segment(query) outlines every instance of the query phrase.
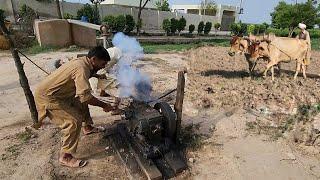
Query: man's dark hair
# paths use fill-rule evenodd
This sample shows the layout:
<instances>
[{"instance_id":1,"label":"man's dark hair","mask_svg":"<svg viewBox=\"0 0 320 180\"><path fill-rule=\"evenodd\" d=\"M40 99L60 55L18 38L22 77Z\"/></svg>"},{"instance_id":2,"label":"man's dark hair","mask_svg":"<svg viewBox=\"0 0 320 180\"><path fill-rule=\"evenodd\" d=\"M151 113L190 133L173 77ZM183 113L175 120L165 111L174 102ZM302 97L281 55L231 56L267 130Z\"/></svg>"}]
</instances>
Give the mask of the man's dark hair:
<instances>
[{"instance_id":1,"label":"man's dark hair","mask_svg":"<svg viewBox=\"0 0 320 180\"><path fill-rule=\"evenodd\" d=\"M101 46L98 46L93 48L89 51L88 55L88 59L89 58L95 57L101 59L105 61L110 61L110 57L108 52L105 48Z\"/></svg>"}]
</instances>

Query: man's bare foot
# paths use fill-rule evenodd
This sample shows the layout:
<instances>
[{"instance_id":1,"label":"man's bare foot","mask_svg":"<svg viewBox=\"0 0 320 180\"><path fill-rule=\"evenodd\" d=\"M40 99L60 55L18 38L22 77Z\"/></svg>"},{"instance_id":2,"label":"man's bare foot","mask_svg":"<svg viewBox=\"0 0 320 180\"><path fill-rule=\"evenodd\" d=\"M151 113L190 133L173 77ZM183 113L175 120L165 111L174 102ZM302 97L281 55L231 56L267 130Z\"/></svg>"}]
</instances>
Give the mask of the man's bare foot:
<instances>
[{"instance_id":1,"label":"man's bare foot","mask_svg":"<svg viewBox=\"0 0 320 180\"><path fill-rule=\"evenodd\" d=\"M78 167L82 167L86 166L88 162L86 161L74 158L71 154L66 153L62 153L59 158L59 161L60 165L68 167L76 168Z\"/></svg>"}]
</instances>

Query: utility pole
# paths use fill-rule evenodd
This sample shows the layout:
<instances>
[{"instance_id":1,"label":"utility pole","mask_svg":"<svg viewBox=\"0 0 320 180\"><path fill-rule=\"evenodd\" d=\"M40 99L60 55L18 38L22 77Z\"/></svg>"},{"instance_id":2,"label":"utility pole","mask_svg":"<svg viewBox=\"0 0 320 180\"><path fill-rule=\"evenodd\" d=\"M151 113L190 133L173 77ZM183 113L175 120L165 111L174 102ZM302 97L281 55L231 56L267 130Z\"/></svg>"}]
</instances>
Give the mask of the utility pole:
<instances>
[{"instance_id":1,"label":"utility pole","mask_svg":"<svg viewBox=\"0 0 320 180\"><path fill-rule=\"evenodd\" d=\"M243 5L243 0L240 0L240 7L239 14L243 14L244 13L243 10L244 12Z\"/></svg>"}]
</instances>

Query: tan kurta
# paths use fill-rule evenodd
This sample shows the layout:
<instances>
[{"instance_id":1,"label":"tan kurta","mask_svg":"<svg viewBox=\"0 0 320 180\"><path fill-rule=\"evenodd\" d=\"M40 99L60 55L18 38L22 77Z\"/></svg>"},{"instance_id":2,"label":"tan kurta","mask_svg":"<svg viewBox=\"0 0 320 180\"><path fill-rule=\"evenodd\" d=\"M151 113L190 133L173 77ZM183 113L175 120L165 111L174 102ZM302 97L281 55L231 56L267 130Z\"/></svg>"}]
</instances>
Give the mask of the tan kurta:
<instances>
[{"instance_id":1,"label":"tan kurta","mask_svg":"<svg viewBox=\"0 0 320 180\"><path fill-rule=\"evenodd\" d=\"M306 30L304 30L304 32L301 31L296 38L299 39L306 40L308 44L307 58L306 59L305 64L308 65L310 64L311 56L311 40L309 32Z\"/></svg>"},{"instance_id":2,"label":"tan kurta","mask_svg":"<svg viewBox=\"0 0 320 180\"><path fill-rule=\"evenodd\" d=\"M89 80L93 68L87 57L83 57L71 61L63 65L41 82L35 92L35 100L39 116L39 127L46 116L47 116L51 119L53 123L60 127L62 134L62 143L61 152L74 154L76 151L79 139L82 121L88 124L92 124L92 120L89 111L88 106L86 102L93 97L91 91Z\"/></svg>"},{"instance_id":3,"label":"tan kurta","mask_svg":"<svg viewBox=\"0 0 320 180\"><path fill-rule=\"evenodd\" d=\"M63 109L67 105L68 107L73 100L78 99L82 103L86 102L93 97L91 93L91 88L89 82L90 75L93 68L86 56L78 59L73 60L65 64L51 74L39 84L38 88L36 89L35 96L36 103L39 115L39 120L41 121L45 118L47 109Z\"/></svg>"}]
</instances>

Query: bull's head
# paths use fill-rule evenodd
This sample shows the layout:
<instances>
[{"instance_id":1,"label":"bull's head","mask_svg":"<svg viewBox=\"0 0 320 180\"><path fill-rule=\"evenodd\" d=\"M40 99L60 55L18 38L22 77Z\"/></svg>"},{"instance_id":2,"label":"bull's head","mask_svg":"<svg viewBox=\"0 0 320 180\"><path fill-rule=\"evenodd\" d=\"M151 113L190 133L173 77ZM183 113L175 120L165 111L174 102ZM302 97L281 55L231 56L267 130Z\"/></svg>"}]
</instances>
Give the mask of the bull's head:
<instances>
[{"instance_id":1,"label":"bull's head","mask_svg":"<svg viewBox=\"0 0 320 180\"><path fill-rule=\"evenodd\" d=\"M241 37L236 36L232 37L232 38L230 42L230 51L229 49L228 53L230 56L234 56L236 54L240 54L247 51L248 47L248 43L249 44L247 40Z\"/></svg>"},{"instance_id":2,"label":"bull's head","mask_svg":"<svg viewBox=\"0 0 320 180\"><path fill-rule=\"evenodd\" d=\"M260 42L261 41L258 41L254 42L250 45L248 49L248 53L250 54L250 59L252 62L256 62L258 60L256 59L262 58L269 57L269 53L268 42L264 41Z\"/></svg>"}]
</instances>

